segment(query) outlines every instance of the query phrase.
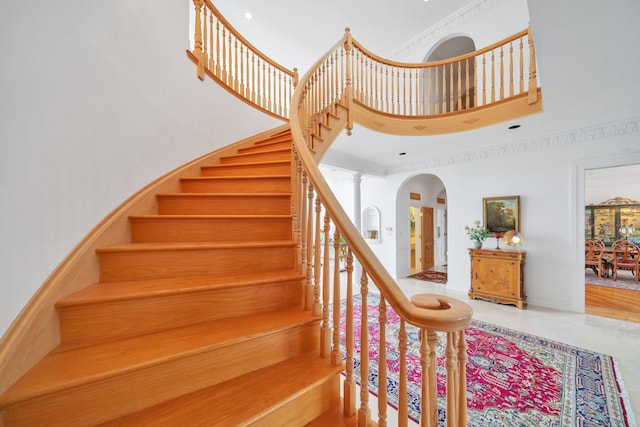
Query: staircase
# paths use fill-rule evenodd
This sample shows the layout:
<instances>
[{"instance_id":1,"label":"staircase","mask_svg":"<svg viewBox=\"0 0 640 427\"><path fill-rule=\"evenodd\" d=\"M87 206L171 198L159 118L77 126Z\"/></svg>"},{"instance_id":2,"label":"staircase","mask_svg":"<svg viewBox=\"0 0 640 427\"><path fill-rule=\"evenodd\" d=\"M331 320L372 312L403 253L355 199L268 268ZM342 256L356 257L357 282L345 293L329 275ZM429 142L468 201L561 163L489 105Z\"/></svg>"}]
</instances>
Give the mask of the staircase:
<instances>
[{"instance_id":1,"label":"staircase","mask_svg":"<svg viewBox=\"0 0 640 427\"><path fill-rule=\"evenodd\" d=\"M291 208L291 135L286 131L219 159L221 163L201 168L201 176L181 179L181 192L157 194L158 214L130 217L131 240L128 244L98 248L101 281L59 301L61 343L0 397L0 426L223 426L246 425L290 426L354 425L354 417L345 419L341 414L339 367L319 355L319 318L302 308L304 278L297 266L297 243L293 239Z\"/></svg>"}]
</instances>

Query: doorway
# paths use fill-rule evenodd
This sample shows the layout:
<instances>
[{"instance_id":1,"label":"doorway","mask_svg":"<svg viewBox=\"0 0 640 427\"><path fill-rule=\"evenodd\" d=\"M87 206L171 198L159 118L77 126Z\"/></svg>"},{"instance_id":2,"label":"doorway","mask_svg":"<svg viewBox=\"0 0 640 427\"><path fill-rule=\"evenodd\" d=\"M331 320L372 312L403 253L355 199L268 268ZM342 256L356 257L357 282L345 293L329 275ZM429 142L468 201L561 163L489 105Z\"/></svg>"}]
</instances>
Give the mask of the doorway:
<instances>
[{"instance_id":1,"label":"doorway","mask_svg":"<svg viewBox=\"0 0 640 427\"><path fill-rule=\"evenodd\" d=\"M625 240L635 244L640 244L640 175L640 165L630 165L584 170L584 184L585 194L583 210L585 231L584 241L595 240L605 248L602 257L607 261L599 267L587 267L585 261L585 312L590 314L630 321L640 322L640 286L631 271L621 270L616 278L613 271L613 257L612 248L614 242Z\"/></svg>"}]
</instances>

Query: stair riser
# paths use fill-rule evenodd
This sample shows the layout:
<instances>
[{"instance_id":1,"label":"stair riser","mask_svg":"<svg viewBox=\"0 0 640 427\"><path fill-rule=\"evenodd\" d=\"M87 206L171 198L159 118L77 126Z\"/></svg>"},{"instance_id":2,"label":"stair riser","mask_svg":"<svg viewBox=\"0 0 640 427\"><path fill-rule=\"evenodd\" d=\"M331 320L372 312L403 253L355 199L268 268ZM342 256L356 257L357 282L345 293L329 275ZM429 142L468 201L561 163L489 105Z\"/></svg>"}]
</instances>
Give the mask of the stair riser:
<instances>
[{"instance_id":1,"label":"stair riser","mask_svg":"<svg viewBox=\"0 0 640 427\"><path fill-rule=\"evenodd\" d=\"M284 150L291 149L292 143L291 139L278 142L266 142L262 144L257 144L251 147L239 149L237 154L259 153L267 151L283 149Z\"/></svg>"},{"instance_id":2,"label":"stair riser","mask_svg":"<svg viewBox=\"0 0 640 427\"><path fill-rule=\"evenodd\" d=\"M78 347L113 339L129 337L195 323L301 306L303 297L303 284L301 280L292 280L276 283L247 286L213 288L205 292L193 292L167 295L163 294L139 298L102 303L96 303L60 308L61 341L67 346Z\"/></svg>"},{"instance_id":3,"label":"stair riser","mask_svg":"<svg viewBox=\"0 0 640 427\"><path fill-rule=\"evenodd\" d=\"M266 163L227 165L222 165L210 166L201 168L201 176L228 176L277 175L287 175L291 173L291 166L290 162L280 162L276 163Z\"/></svg>"},{"instance_id":4,"label":"stair riser","mask_svg":"<svg viewBox=\"0 0 640 427\"><path fill-rule=\"evenodd\" d=\"M311 421L340 401L340 375L335 375L325 381L315 385L310 389L299 395L267 414L256 420L247 423L246 426L259 427L287 427L297 425L303 426Z\"/></svg>"},{"instance_id":5,"label":"stair riser","mask_svg":"<svg viewBox=\"0 0 640 427\"><path fill-rule=\"evenodd\" d=\"M182 395L217 384L259 368L265 367L302 353L316 349L319 335L317 326L308 326L270 335L248 339L227 347L217 348L203 353L180 357L150 366L142 366L126 373L120 373L109 378L43 396L2 408L4 426L53 426L95 425Z\"/></svg>"},{"instance_id":6,"label":"stair riser","mask_svg":"<svg viewBox=\"0 0 640 427\"><path fill-rule=\"evenodd\" d=\"M132 243L196 242L227 242L234 241L238 242L259 241L292 240L292 223L290 218L217 218L213 219L203 218L170 218L154 217L156 218L130 219Z\"/></svg>"},{"instance_id":7,"label":"stair riser","mask_svg":"<svg viewBox=\"0 0 640 427\"><path fill-rule=\"evenodd\" d=\"M225 164L244 163L269 161L286 160L291 161L291 150L275 150L271 152L251 153L220 157L220 163Z\"/></svg>"},{"instance_id":8,"label":"stair riser","mask_svg":"<svg viewBox=\"0 0 640 427\"><path fill-rule=\"evenodd\" d=\"M198 249L173 249L149 251L137 251L109 252L100 254L100 280L104 282L115 281L141 280L188 276L199 276L208 275L229 276L238 275L248 271L262 271L266 273L276 271L290 271L295 269L295 246L257 247L235 246L237 247Z\"/></svg>"},{"instance_id":9,"label":"stair riser","mask_svg":"<svg viewBox=\"0 0 640 427\"><path fill-rule=\"evenodd\" d=\"M231 214L246 215L250 214L279 215L287 215L291 213L291 199L289 195L273 197L263 197L251 195L242 196L204 196L200 197L196 196L190 197L188 194L186 197L158 196L158 213L162 215L180 215L184 214L199 215L212 215L216 214L221 215Z\"/></svg>"},{"instance_id":10,"label":"stair riser","mask_svg":"<svg viewBox=\"0 0 640 427\"><path fill-rule=\"evenodd\" d=\"M290 177L268 177L219 179L215 178L206 179L185 179L181 180L181 191L188 193L287 193L291 192L291 182Z\"/></svg>"}]
</instances>

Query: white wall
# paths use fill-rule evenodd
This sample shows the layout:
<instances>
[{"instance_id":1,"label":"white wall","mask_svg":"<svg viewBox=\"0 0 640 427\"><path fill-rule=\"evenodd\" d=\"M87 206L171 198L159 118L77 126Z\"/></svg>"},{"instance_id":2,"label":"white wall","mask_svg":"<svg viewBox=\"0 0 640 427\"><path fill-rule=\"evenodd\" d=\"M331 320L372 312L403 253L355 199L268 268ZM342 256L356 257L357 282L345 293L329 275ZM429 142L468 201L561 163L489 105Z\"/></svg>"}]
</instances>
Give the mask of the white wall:
<instances>
[{"instance_id":1,"label":"white wall","mask_svg":"<svg viewBox=\"0 0 640 427\"><path fill-rule=\"evenodd\" d=\"M640 163L640 146L635 135L625 135L601 140L561 145L551 148L533 144L525 151L509 150L509 146L474 156L462 157L458 163L407 174L392 175L383 180L377 179L375 189L363 187L363 193L371 197L366 203L375 203L381 210L384 226L393 226L398 238L385 238L375 251L389 271L403 277L409 260L402 235L404 228L408 234L408 192L430 187L410 187L405 184L410 177L427 173L434 174L442 180L447 191L448 225L448 288L465 292L469 286L469 259L467 249L470 245L463 228L478 219L482 219L482 199L486 197L519 195L521 202L521 228L525 242L523 248L528 253L525 274L526 289L529 303L564 310L582 311L584 307L582 288L585 280L575 270L582 272L578 255L580 236L575 232L583 227L583 207L578 200L584 193L584 187L576 177L588 167ZM484 243L488 247L495 247L495 240L491 238Z\"/></svg>"},{"instance_id":2,"label":"white wall","mask_svg":"<svg viewBox=\"0 0 640 427\"><path fill-rule=\"evenodd\" d=\"M2 276L0 292L0 331L1 335L45 279L80 240L108 213L143 186L167 172L205 153L282 123L257 113L210 81L202 82L195 77L195 66L187 59L189 1L157 2L150 0L85 1L61 0L53 2L0 2L0 174L2 205L0 212L0 269ZM237 117L252 117L245 121Z\"/></svg>"}]
</instances>

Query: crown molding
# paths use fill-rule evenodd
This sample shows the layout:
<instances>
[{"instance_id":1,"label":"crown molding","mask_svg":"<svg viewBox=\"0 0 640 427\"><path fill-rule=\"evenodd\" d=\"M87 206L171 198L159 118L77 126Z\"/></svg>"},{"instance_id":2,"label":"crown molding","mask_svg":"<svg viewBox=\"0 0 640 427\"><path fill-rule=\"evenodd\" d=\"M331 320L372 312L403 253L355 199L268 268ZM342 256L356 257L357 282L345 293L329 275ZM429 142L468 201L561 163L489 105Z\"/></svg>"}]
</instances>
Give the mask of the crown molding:
<instances>
[{"instance_id":1,"label":"crown molding","mask_svg":"<svg viewBox=\"0 0 640 427\"><path fill-rule=\"evenodd\" d=\"M396 60L405 57L413 51L418 49L423 50L425 46L431 46L442 38L452 34L459 28L469 20L485 13L489 10L493 9L498 5L507 0L478 0L469 4L460 10L427 29L415 37L404 43L390 53L389 59Z\"/></svg>"},{"instance_id":2,"label":"crown molding","mask_svg":"<svg viewBox=\"0 0 640 427\"><path fill-rule=\"evenodd\" d=\"M558 133L531 139L523 140L461 152L437 158L429 159L408 165L387 168L386 175L391 175L449 166L495 158L506 157L512 155L527 153L588 142L603 140L614 137L623 136L640 133L640 117L627 119Z\"/></svg>"}]
</instances>

